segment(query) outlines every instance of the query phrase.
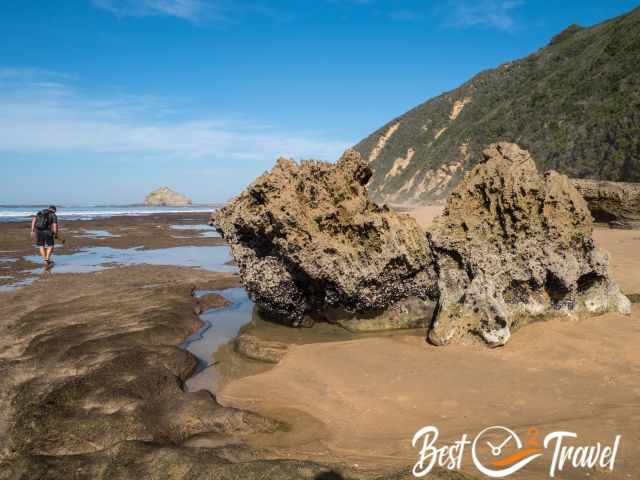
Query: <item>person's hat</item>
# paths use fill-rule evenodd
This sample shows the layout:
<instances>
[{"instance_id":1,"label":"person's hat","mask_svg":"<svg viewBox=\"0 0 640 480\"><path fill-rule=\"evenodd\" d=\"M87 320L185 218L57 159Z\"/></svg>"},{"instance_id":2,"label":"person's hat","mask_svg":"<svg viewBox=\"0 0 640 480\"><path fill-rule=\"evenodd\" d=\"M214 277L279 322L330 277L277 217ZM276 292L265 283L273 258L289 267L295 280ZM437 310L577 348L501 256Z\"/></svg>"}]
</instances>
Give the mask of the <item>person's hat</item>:
<instances>
[{"instance_id":1,"label":"person's hat","mask_svg":"<svg viewBox=\"0 0 640 480\"><path fill-rule=\"evenodd\" d=\"M57 206L52 205L48 207L48 209L54 212L57 210L56 207Z\"/></svg>"}]
</instances>

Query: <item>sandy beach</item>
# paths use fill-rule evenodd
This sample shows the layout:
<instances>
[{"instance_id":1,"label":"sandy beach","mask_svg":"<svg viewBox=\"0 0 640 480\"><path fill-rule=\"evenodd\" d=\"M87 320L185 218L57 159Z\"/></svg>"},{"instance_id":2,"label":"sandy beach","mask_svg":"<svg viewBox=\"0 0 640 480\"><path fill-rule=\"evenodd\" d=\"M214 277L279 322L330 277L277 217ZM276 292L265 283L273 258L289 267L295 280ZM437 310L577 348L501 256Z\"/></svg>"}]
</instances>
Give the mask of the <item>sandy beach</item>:
<instances>
[{"instance_id":1,"label":"sandy beach","mask_svg":"<svg viewBox=\"0 0 640 480\"><path fill-rule=\"evenodd\" d=\"M333 470L348 471L353 467L331 455L321 465L287 451L293 439L288 424L245 410L223 407L212 393L214 386L206 384L207 375L191 388L186 384L207 364L213 365L213 358L199 358L198 332L212 332L216 343L217 328L207 329L205 313L233 304L217 292L241 291L239 280L223 242L207 224L208 215L190 213L71 221L62 223L66 244L56 251L54 268L46 272L29 241L27 222L0 223L0 235L3 240L2 289L0 296L0 478L105 478L130 479L133 473L140 478L207 478L214 471L226 478L262 478L267 471L275 478L344 478ZM265 365L240 359L237 364L244 374L269 370ZM352 478L376 479L390 470L381 465ZM245 316L236 317L239 326L251 320L251 304ZM265 446L267 437L276 439L273 448ZM184 342L196 335L193 350ZM225 363L227 373L235 370ZM308 416L315 426L321 423Z\"/></svg>"},{"instance_id":2,"label":"sandy beach","mask_svg":"<svg viewBox=\"0 0 640 480\"><path fill-rule=\"evenodd\" d=\"M217 396L224 405L246 408L276 418L289 421L304 443L297 441L289 447L299 455L317 459L337 457L360 466L385 464L406 465L416 461L417 453L410 442L413 435L421 426L434 425L440 429L444 441L452 441L463 433L474 434L490 425L507 425L524 434L531 425L543 432L565 430L578 432L582 442L588 444L622 435L625 445L617 464L618 474L594 471L589 478L630 478L626 474L640 470L640 448L636 447L640 414L640 391L637 380L640 373L640 355L635 347L640 337L640 305L635 304L631 315L608 314L581 320L556 319L526 326L516 333L511 343L504 348L492 350L482 346L434 347L427 344L423 336L402 335L295 346L276 367L267 372L229 382ZM628 295L640 292L640 278L637 274L640 258L640 232L631 230L614 230L598 227L594 233L597 243L611 253L614 277ZM411 213L425 229L443 207L423 207ZM512 478L538 479L548 470L548 461L523 470ZM566 473L563 478L584 478L584 472ZM468 462L463 469L472 475L478 472ZM309 416L319 422L321 428L308 421Z\"/></svg>"},{"instance_id":3,"label":"sandy beach","mask_svg":"<svg viewBox=\"0 0 640 480\"><path fill-rule=\"evenodd\" d=\"M636 445L640 415L640 355L635 347L640 337L640 305L634 304L631 316L612 314L577 320L562 318L531 324L518 331L508 346L493 350L480 345L435 347L428 344L421 329L374 334L353 334L336 326L319 324L311 329L295 329L262 321L247 309L232 321L249 322L241 330L264 340L289 343L288 351L277 365L247 359L234 350L232 337L215 355L216 385L202 371L188 389L189 377L200 371L199 360L178 345L203 326L196 313L230 305L224 290L241 286L236 272L215 272L215 262L201 258L205 267L178 265L190 257L182 249L176 265L147 265L178 248L194 248L205 257L211 247L225 248L221 239L212 235L205 214L185 214L66 222L66 245L58 251L57 264L49 274L43 272L28 243L24 223L0 223L5 252L17 261L2 263L4 287L29 279L30 284L0 293L2 381L0 432L3 440L2 463L5 473L24 467L29 478L57 478L79 467L92 476L114 466L101 455L120 459L133 456L146 466L140 470L154 476L165 466L157 461L158 448L175 459L168 469L175 474L195 462L206 468L220 468L220 448L236 464L251 459L287 461L286 468L307 469L299 478L315 478L327 463L360 478L396 478L385 472L404 471L407 479L418 454L411 444L412 435L425 424L439 427L442 442L454 441L465 433L473 435L489 425L505 425L524 435L532 425L542 433L557 430L576 431L582 443L608 442L622 434L623 444L614 473L592 470L590 478L625 478L640 468L640 450ZM627 294L640 294L640 232L632 230L613 230L597 227L595 240L610 253L614 276ZM146 258L110 256L87 263L99 267L94 272L58 273L87 264L71 262L75 255L102 250L155 252ZM424 207L409 213L426 229L442 207ZM539 462L512 477L535 480L545 474L549 462ZM477 472L466 457L461 470L474 477ZM192 291L221 291L198 299ZM562 478L584 478L579 470ZM127 467L119 474L125 479L131 470Z\"/></svg>"},{"instance_id":4,"label":"sandy beach","mask_svg":"<svg viewBox=\"0 0 640 480\"><path fill-rule=\"evenodd\" d=\"M0 480L636 480L640 471L640 11L640 0L547 3L519 0L446 1L352 0L292 1L229 0L114 0L52 1L7 0L0 16L0 465Z\"/></svg>"}]
</instances>

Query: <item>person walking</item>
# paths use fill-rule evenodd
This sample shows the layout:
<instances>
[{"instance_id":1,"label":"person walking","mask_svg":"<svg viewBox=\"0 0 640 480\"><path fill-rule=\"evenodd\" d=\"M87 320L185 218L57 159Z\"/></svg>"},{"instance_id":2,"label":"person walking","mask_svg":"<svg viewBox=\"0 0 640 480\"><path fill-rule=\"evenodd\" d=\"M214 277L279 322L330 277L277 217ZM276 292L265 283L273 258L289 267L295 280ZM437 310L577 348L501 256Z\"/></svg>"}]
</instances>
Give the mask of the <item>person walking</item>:
<instances>
[{"instance_id":1,"label":"person walking","mask_svg":"<svg viewBox=\"0 0 640 480\"><path fill-rule=\"evenodd\" d=\"M31 236L36 240L36 244L39 248L40 254L44 261L47 268L53 264L51 257L54 249L55 238L59 235L59 226L55 206L50 206L40 211L32 218L31 227Z\"/></svg>"}]
</instances>

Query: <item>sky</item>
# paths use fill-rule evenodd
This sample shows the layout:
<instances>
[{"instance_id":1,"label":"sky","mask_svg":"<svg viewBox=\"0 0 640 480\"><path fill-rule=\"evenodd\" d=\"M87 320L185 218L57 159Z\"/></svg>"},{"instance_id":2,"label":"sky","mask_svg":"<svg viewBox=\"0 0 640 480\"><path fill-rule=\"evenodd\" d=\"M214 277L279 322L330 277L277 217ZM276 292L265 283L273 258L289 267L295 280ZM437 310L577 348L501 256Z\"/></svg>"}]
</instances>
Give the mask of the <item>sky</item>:
<instances>
[{"instance_id":1,"label":"sky","mask_svg":"<svg viewBox=\"0 0 640 480\"><path fill-rule=\"evenodd\" d=\"M640 4L638 0L589 0L553 2L544 0L66 0L2 0L0 22L0 204L50 204L71 205L140 203L148 192L164 184L191 197L196 202L221 202L240 192L254 178L270 168L278 156L335 161L343 151L400 114L434 96L454 88L481 71L528 54L547 44L551 37L573 23L588 26L629 11Z\"/></svg>"}]
</instances>

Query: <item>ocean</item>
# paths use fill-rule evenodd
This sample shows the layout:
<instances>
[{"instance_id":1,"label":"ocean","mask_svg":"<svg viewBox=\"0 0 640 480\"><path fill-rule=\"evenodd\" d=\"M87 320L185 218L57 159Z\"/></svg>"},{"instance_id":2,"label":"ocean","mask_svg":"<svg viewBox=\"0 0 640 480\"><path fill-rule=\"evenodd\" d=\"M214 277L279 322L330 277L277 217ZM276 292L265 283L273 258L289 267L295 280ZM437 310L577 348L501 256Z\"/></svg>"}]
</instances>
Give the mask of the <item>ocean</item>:
<instances>
[{"instance_id":1,"label":"ocean","mask_svg":"<svg viewBox=\"0 0 640 480\"><path fill-rule=\"evenodd\" d=\"M57 215L62 220L89 220L102 217L127 216L136 216L169 213L194 213L213 212L217 207L217 205L197 205L185 207L149 207L142 205L123 206L57 206ZM40 210L47 207L42 205L38 206L31 205L27 206L4 206L0 205L0 222L23 221L28 220Z\"/></svg>"}]
</instances>

